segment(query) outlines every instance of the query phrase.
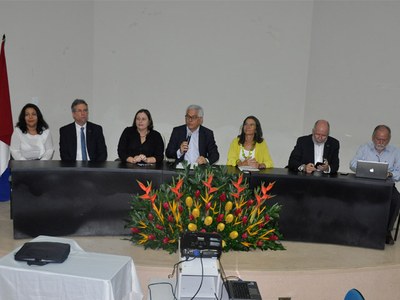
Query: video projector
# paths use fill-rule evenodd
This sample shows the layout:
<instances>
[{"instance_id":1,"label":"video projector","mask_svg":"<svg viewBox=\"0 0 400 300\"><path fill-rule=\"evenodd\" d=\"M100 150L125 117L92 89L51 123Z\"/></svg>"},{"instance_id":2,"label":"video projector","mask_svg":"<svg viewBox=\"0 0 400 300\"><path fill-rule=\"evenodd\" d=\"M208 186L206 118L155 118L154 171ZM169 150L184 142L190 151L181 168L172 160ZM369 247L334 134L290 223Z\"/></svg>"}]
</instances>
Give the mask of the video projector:
<instances>
[{"instance_id":1,"label":"video projector","mask_svg":"<svg viewBox=\"0 0 400 300\"><path fill-rule=\"evenodd\" d=\"M180 245L181 257L197 257L208 258L215 257L220 258L222 251L222 239L220 235L216 233L196 232L186 232L182 234L180 241Z\"/></svg>"}]
</instances>

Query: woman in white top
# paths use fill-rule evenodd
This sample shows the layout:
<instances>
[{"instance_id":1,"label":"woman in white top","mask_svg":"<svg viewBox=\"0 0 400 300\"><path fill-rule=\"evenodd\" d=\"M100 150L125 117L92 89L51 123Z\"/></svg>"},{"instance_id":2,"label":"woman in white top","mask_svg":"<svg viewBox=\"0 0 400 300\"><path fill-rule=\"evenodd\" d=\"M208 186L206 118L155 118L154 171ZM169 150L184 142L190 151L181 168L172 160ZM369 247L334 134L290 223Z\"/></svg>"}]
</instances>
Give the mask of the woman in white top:
<instances>
[{"instance_id":1,"label":"woman in white top","mask_svg":"<svg viewBox=\"0 0 400 300\"><path fill-rule=\"evenodd\" d=\"M22 109L17 123L11 139L10 151L13 159L18 160L51 160L54 152L54 148L52 138L50 132L41 112L35 104L27 103Z\"/></svg>"}]
</instances>

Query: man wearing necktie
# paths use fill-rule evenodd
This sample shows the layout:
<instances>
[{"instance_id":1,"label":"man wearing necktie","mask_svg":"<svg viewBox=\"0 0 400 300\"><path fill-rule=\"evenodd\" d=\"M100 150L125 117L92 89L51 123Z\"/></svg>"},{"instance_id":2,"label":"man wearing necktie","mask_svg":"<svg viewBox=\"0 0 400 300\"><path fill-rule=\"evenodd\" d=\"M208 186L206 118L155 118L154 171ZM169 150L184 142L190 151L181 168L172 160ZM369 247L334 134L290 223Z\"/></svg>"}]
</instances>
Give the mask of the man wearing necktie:
<instances>
[{"instance_id":1,"label":"man wearing necktie","mask_svg":"<svg viewBox=\"0 0 400 300\"><path fill-rule=\"evenodd\" d=\"M75 122L64 126L60 128L60 152L61 160L66 161L105 161L107 158L107 150L102 128L101 126L88 121L88 105L83 99L76 99L71 106L72 116Z\"/></svg>"}]
</instances>

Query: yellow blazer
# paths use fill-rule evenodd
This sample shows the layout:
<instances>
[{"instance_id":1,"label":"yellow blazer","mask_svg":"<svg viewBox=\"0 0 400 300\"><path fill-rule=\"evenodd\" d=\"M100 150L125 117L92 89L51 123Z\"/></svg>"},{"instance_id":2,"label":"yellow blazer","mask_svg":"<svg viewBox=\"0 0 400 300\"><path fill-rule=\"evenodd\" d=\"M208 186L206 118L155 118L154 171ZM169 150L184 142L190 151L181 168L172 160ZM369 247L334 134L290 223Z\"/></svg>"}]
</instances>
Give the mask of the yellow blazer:
<instances>
[{"instance_id":1,"label":"yellow blazer","mask_svg":"<svg viewBox=\"0 0 400 300\"><path fill-rule=\"evenodd\" d=\"M255 144L255 158L258 163L264 163L267 169L268 168L273 168L273 162L269 152L269 150L264 138L263 142ZM240 138L236 137L232 141L228 152L227 165L235 166L238 164L236 163L240 156L240 146L238 142Z\"/></svg>"}]
</instances>

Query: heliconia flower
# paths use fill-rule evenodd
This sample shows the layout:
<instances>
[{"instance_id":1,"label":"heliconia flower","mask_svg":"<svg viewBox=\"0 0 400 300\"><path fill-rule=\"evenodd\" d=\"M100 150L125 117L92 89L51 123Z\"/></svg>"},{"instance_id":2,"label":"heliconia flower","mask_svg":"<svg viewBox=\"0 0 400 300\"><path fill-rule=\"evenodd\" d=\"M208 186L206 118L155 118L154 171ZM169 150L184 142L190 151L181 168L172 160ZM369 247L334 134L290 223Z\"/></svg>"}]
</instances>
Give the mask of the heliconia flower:
<instances>
[{"instance_id":1,"label":"heliconia flower","mask_svg":"<svg viewBox=\"0 0 400 300\"><path fill-rule=\"evenodd\" d=\"M192 232L196 231L197 229L197 225L193 223L189 223L188 226L188 230Z\"/></svg>"},{"instance_id":2,"label":"heliconia flower","mask_svg":"<svg viewBox=\"0 0 400 300\"><path fill-rule=\"evenodd\" d=\"M224 214L219 214L216 219L217 222L220 222L224 220Z\"/></svg>"},{"instance_id":3,"label":"heliconia flower","mask_svg":"<svg viewBox=\"0 0 400 300\"><path fill-rule=\"evenodd\" d=\"M238 232L236 231L232 231L229 235L230 238L232 239L236 239L238 236Z\"/></svg>"},{"instance_id":4,"label":"heliconia flower","mask_svg":"<svg viewBox=\"0 0 400 300\"><path fill-rule=\"evenodd\" d=\"M145 194L138 197L144 200L150 200L153 204L157 196L157 194L155 193L152 195L150 195L150 193L152 189L152 185L150 182L146 187L144 184L137 180L139 186L145 193Z\"/></svg>"},{"instance_id":5,"label":"heliconia flower","mask_svg":"<svg viewBox=\"0 0 400 300\"><path fill-rule=\"evenodd\" d=\"M232 209L233 205L234 204L230 201L228 201L227 203L226 201L225 207L225 211L228 212Z\"/></svg>"},{"instance_id":6,"label":"heliconia flower","mask_svg":"<svg viewBox=\"0 0 400 300\"><path fill-rule=\"evenodd\" d=\"M182 197L183 193L179 192L180 189L183 183L183 178L180 178L175 187L171 187L171 191L175 194L177 199L180 199Z\"/></svg>"},{"instance_id":7,"label":"heliconia flower","mask_svg":"<svg viewBox=\"0 0 400 300\"><path fill-rule=\"evenodd\" d=\"M266 195L269 190L271 190L275 183L276 182L271 182L273 183L269 183L269 184L266 188L264 183L263 185L262 183L261 190L263 195Z\"/></svg>"},{"instance_id":8,"label":"heliconia flower","mask_svg":"<svg viewBox=\"0 0 400 300\"><path fill-rule=\"evenodd\" d=\"M260 236L259 235L259 239L266 240L270 240L270 236L269 235L275 232L275 229L270 229L272 230L267 230L269 231L265 232Z\"/></svg>"},{"instance_id":9,"label":"heliconia flower","mask_svg":"<svg viewBox=\"0 0 400 300\"><path fill-rule=\"evenodd\" d=\"M147 187L144 184L137 180L138 183L140 188L146 193L144 194L148 194L150 193L152 184L150 182Z\"/></svg>"},{"instance_id":10,"label":"heliconia flower","mask_svg":"<svg viewBox=\"0 0 400 300\"><path fill-rule=\"evenodd\" d=\"M222 232L225 228L225 224L223 223L219 223L217 226L217 231L218 231Z\"/></svg>"},{"instance_id":11,"label":"heliconia flower","mask_svg":"<svg viewBox=\"0 0 400 300\"><path fill-rule=\"evenodd\" d=\"M237 189L237 193L232 193L231 195L236 198L239 198L240 194L244 189L245 191L245 187L241 185L243 178L243 172L239 177L237 182L232 182L232 185Z\"/></svg>"},{"instance_id":12,"label":"heliconia flower","mask_svg":"<svg viewBox=\"0 0 400 300\"><path fill-rule=\"evenodd\" d=\"M130 229L131 233L136 234L140 232L140 229L136 227L133 227Z\"/></svg>"},{"instance_id":13,"label":"heliconia flower","mask_svg":"<svg viewBox=\"0 0 400 300\"><path fill-rule=\"evenodd\" d=\"M131 214L132 222L128 226L132 241L147 248L160 248L171 252L179 248L177 237L184 231L193 232L211 232L220 234L222 238L222 246L224 251L233 250L270 249L281 249L280 241L280 233L272 221L279 218L279 210L274 210L275 206L266 205L266 200L272 197L270 194L274 187L275 182L259 184L251 191L245 175L237 176L229 173L225 174L226 170L214 168L195 168L188 177L183 175L173 178L156 189L152 187L152 183L145 180L141 182L137 181L139 186L139 193L134 196L137 201L131 201Z\"/></svg>"},{"instance_id":14,"label":"heliconia flower","mask_svg":"<svg viewBox=\"0 0 400 300\"><path fill-rule=\"evenodd\" d=\"M203 181L203 183L208 189L208 193L210 194L218 190L218 188L212 187L211 184L213 179L213 175L209 175L207 182L205 181Z\"/></svg>"},{"instance_id":15,"label":"heliconia flower","mask_svg":"<svg viewBox=\"0 0 400 300\"><path fill-rule=\"evenodd\" d=\"M219 197L219 198L221 202L225 202L226 200L226 195L224 191Z\"/></svg>"},{"instance_id":16,"label":"heliconia flower","mask_svg":"<svg viewBox=\"0 0 400 300\"><path fill-rule=\"evenodd\" d=\"M228 214L225 218L225 222L228 224L232 222L234 218L235 217L231 214Z\"/></svg>"},{"instance_id":17,"label":"heliconia flower","mask_svg":"<svg viewBox=\"0 0 400 300\"><path fill-rule=\"evenodd\" d=\"M157 195L155 192L153 195L147 194L141 195L140 198L144 200L150 200L152 204L153 203L154 203L156 199Z\"/></svg>"},{"instance_id":18,"label":"heliconia flower","mask_svg":"<svg viewBox=\"0 0 400 300\"><path fill-rule=\"evenodd\" d=\"M193 201L192 197L188 196L187 198L186 196L185 202L186 206L190 208L193 206Z\"/></svg>"},{"instance_id":19,"label":"heliconia flower","mask_svg":"<svg viewBox=\"0 0 400 300\"><path fill-rule=\"evenodd\" d=\"M139 221L139 223L138 227L142 229L146 229L147 227L146 223L143 221Z\"/></svg>"},{"instance_id":20,"label":"heliconia flower","mask_svg":"<svg viewBox=\"0 0 400 300\"><path fill-rule=\"evenodd\" d=\"M260 206L261 205L263 200L261 196L257 194L255 194L256 202L257 200L257 205Z\"/></svg>"},{"instance_id":21,"label":"heliconia flower","mask_svg":"<svg viewBox=\"0 0 400 300\"><path fill-rule=\"evenodd\" d=\"M200 213L199 209L198 208L194 208L192 211L192 215L196 218L199 217Z\"/></svg>"},{"instance_id":22,"label":"heliconia flower","mask_svg":"<svg viewBox=\"0 0 400 300\"><path fill-rule=\"evenodd\" d=\"M245 241L243 241L240 243L246 247L249 247L253 244Z\"/></svg>"},{"instance_id":23,"label":"heliconia flower","mask_svg":"<svg viewBox=\"0 0 400 300\"><path fill-rule=\"evenodd\" d=\"M148 241L149 237L149 236L143 233L139 233L139 236L140 234L143 238L141 240L140 239L138 243L140 244L144 244Z\"/></svg>"},{"instance_id":24,"label":"heliconia flower","mask_svg":"<svg viewBox=\"0 0 400 300\"><path fill-rule=\"evenodd\" d=\"M211 216L207 216L204 221L204 223L207 227L208 226L212 224L213 220Z\"/></svg>"}]
</instances>

